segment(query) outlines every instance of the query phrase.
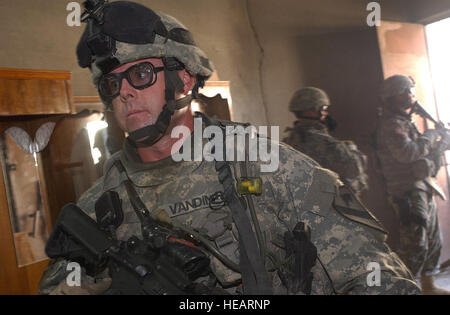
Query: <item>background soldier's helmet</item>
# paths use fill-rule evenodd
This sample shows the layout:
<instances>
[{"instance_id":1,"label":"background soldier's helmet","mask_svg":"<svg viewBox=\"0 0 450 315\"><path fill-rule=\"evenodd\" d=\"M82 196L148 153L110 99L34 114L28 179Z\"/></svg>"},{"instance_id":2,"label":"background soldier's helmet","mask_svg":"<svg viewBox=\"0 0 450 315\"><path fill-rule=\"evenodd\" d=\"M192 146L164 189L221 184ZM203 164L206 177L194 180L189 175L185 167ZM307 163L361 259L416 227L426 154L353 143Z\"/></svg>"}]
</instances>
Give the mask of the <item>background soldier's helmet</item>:
<instances>
[{"instance_id":1,"label":"background soldier's helmet","mask_svg":"<svg viewBox=\"0 0 450 315\"><path fill-rule=\"evenodd\" d=\"M78 62L81 67L88 67L92 70L93 80L96 85L101 75L109 72L123 64L141 59L149 58L174 57L183 64L188 71L198 79L207 80L212 74L214 70L213 65L203 52L196 44L191 34L186 27L173 17L152 10L139 4L126 1L118 1L105 4L101 15L92 21L85 30L77 47Z\"/></svg>"},{"instance_id":2,"label":"background soldier's helmet","mask_svg":"<svg viewBox=\"0 0 450 315\"><path fill-rule=\"evenodd\" d=\"M406 89L414 87L415 83L412 78L407 76L401 75L393 75L383 81L381 88L380 95L382 100L385 101L392 97L400 95L404 93Z\"/></svg>"},{"instance_id":3,"label":"background soldier's helmet","mask_svg":"<svg viewBox=\"0 0 450 315\"><path fill-rule=\"evenodd\" d=\"M290 112L296 112L310 110L314 109L315 110L320 110L322 106L330 106L330 101L326 93L322 90L318 88L312 87L306 87L300 89L296 91L290 101L289 108Z\"/></svg>"}]
</instances>

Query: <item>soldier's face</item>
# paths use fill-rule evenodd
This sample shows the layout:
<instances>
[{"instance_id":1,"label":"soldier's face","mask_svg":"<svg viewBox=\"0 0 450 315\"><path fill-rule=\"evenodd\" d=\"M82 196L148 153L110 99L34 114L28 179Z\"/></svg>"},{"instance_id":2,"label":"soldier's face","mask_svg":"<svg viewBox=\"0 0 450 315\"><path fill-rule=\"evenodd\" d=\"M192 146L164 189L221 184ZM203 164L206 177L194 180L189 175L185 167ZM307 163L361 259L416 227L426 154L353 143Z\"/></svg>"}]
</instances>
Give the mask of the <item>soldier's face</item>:
<instances>
[{"instance_id":1,"label":"soldier's face","mask_svg":"<svg viewBox=\"0 0 450 315\"><path fill-rule=\"evenodd\" d=\"M329 106L325 105L320 108L320 119L321 121L325 121L328 115L328 107Z\"/></svg>"},{"instance_id":2,"label":"soldier's face","mask_svg":"<svg viewBox=\"0 0 450 315\"><path fill-rule=\"evenodd\" d=\"M417 100L414 88L407 88L402 94L395 97L394 99L394 103L397 107L398 109L405 110L412 107L412 106Z\"/></svg>"},{"instance_id":3,"label":"soldier's face","mask_svg":"<svg viewBox=\"0 0 450 315\"><path fill-rule=\"evenodd\" d=\"M321 121L325 121L327 116L328 116L328 106L323 106L318 110L310 110L304 111L302 112L302 116L306 118L316 119Z\"/></svg>"},{"instance_id":4,"label":"soldier's face","mask_svg":"<svg viewBox=\"0 0 450 315\"><path fill-rule=\"evenodd\" d=\"M162 71L157 73L157 79L154 84L146 88L140 90L135 88L124 78L121 83L120 94L112 102L115 116L120 127L127 132L131 132L141 128L155 123L165 103L165 87L164 72ZM119 73L124 71L134 65L145 61L152 63L155 67L159 67L163 66L162 60L158 58L149 58L124 64L110 73Z\"/></svg>"}]
</instances>

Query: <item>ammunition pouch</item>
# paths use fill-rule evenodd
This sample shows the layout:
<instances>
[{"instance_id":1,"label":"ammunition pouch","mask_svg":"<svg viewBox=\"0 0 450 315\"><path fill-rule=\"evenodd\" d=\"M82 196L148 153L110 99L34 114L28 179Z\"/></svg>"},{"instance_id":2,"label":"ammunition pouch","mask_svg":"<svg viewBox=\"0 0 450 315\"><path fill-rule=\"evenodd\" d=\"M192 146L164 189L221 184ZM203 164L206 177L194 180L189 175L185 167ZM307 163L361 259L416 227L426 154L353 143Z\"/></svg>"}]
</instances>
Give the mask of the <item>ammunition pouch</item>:
<instances>
[{"instance_id":1,"label":"ammunition pouch","mask_svg":"<svg viewBox=\"0 0 450 315\"><path fill-rule=\"evenodd\" d=\"M435 163L432 160L425 158L415 161L412 166L412 172L414 176L417 180L424 180L424 179L434 175L437 172Z\"/></svg>"},{"instance_id":2,"label":"ammunition pouch","mask_svg":"<svg viewBox=\"0 0 450 315\"><path fill-rule=\"evenodd\" d=\"M418 207L415 207L414 203L423 202L428 202L425 200L418 201L418 196L423 195L428 193L425 192L419 193L412 191L405 194L401 197L392 197L392 202L397 213L400 221L402 225L410 226L411 224L415 224L425 228L427 227L427 219L426 214L416 211Z\"/></svg>"}]
</instances>

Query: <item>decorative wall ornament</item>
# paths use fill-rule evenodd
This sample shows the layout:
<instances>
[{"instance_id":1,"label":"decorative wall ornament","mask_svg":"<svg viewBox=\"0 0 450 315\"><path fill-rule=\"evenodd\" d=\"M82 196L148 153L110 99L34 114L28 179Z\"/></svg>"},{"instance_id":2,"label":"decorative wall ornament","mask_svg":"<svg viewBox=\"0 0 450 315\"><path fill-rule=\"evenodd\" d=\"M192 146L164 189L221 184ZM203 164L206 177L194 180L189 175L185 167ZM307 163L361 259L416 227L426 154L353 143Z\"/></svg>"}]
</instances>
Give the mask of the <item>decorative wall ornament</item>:
<instances>
[{"instance_id":1,"label":"decorative wall ornament","mask_svg":"<svg viewBox=\"0 0 450 315\"><path fill-rule=\"evenodd\" d=\"M11 127L6 130L5 133L11 136L11 137L22 150L28 153L36 153L41 151L47 146L56 124L55 122L47 122L40 126L36 133L34 141L30 136L24 129L17 127Z\"/></svg>"}]
</instances>

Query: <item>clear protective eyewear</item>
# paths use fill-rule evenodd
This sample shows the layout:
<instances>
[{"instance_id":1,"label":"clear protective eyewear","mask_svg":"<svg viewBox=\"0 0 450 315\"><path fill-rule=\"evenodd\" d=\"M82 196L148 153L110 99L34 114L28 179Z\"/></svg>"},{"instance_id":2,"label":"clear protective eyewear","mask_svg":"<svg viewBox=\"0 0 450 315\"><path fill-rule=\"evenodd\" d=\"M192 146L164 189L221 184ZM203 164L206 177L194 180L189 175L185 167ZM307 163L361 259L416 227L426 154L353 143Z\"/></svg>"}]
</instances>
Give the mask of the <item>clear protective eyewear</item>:
<instances>
[{"instance_id":1,"label":"clear protective eyewear","mask_svg":"<svg viewBox=\"0 0 450 315\"><path fill-rule=\"evenodd\" d=\"M129 68L123 72L117 73L111 73L101 76L98 85L98 89L101 96L107 98L113 99L119 95L123 79L125 78L132 87L139 90L144 89L156 83L157 77L157 73L165 69L162 67L155 67L152 63L148 62L143 62L134 65Z\"/></svg>"}]
</instances>

